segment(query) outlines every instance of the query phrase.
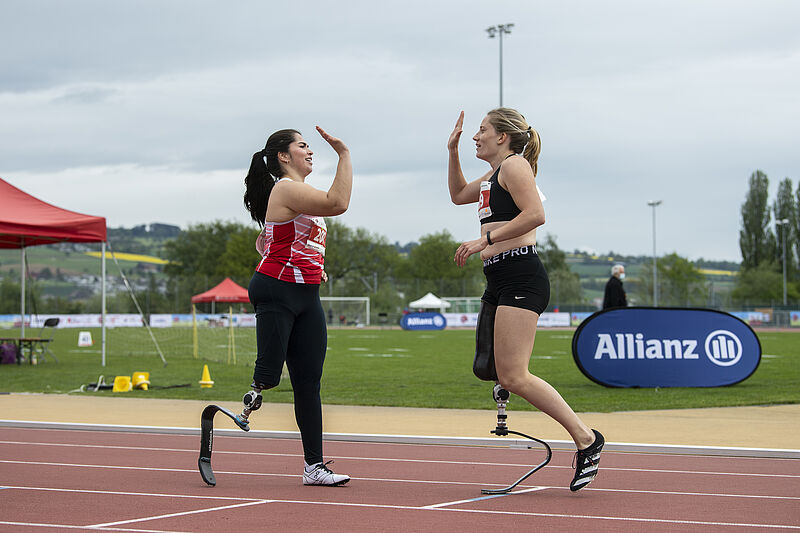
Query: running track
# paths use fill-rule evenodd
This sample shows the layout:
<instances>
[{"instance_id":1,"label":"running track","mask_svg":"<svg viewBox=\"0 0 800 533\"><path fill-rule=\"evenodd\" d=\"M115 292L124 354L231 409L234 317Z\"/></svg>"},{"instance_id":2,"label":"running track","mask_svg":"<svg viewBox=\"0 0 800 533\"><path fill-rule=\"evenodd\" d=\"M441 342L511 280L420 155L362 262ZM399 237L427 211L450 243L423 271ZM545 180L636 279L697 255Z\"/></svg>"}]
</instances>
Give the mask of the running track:
<instances>
[{"instance_id":1,"label":"running track","mask_svg":"<svg viewBox=\"0 0 800 533\"><path fill-rule=\"evenodd\" d=\"M599 477L587 488L573 494L566 488L572 476L570 452L555 450L552 462L506 496L483 496L479 489L509 485L540 460L540 451L499 447L393 444L337 441L326 442L326 457L335 460L334 471L350 474L354 479L345 487L304 487L299 474L303 463L298 440L215 436L213 462L218 486L205 486L196 468L200 438L192 435L46 429L0 427L0 530L12 533L81 530L169 532L308 531L440 531L617 531L656 532L767 531L800 530L800 459L787 459L604 452Z\"/></svg>"}]
</instances>

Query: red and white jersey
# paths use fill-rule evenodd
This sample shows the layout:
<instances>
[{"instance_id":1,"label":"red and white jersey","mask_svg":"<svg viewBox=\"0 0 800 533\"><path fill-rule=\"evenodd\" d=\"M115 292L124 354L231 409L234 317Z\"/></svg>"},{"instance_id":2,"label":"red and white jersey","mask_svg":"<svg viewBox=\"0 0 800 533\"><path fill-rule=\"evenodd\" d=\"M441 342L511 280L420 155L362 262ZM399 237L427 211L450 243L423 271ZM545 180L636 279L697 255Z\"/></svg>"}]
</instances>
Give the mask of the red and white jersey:
<instances>
[{"instance_id":1,"label":"red and white jersey","mask_svg":"<svg viewBox=\"0 0 800 533\"><path fill-rule=\"evenodd\" d=\"M323 217L311 216L302 214L289 221L281 223L265 222L265 226L256 242L256 247L262 258L256 270L268 276L289 282L308 284L320 284L323 267L327 233L327 228Z\"/></svg>"}]
</instances>

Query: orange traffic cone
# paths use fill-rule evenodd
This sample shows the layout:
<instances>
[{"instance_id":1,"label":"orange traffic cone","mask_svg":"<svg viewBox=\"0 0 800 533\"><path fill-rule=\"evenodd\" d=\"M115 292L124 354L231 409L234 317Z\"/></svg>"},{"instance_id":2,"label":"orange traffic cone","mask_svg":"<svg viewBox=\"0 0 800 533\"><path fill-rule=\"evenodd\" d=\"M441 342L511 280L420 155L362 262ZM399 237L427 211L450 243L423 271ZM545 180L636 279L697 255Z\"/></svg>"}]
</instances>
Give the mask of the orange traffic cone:
<instances>
[{"instance_id":1,"label":"orange traffic cone","mask_svg":"<svg viewBox=\"0 0 800 533\"><path fill-rule=\"evenodd\" d=\"M201 388L209 388L213 387L214 381L211 379L209 370L208 365L204 365L201 379L199 382Z\"/></svg>"}]
</instances>

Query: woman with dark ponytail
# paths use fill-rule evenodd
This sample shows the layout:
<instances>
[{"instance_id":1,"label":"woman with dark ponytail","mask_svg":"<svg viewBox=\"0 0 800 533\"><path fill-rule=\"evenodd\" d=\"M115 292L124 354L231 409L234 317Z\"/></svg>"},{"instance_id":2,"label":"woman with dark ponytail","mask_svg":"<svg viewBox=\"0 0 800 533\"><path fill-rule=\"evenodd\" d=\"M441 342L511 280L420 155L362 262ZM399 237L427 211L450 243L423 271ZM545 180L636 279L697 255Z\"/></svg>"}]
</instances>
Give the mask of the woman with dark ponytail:
<instances>
[{"instance_id":1,"label":"woman with dark ponytail","mask_svg":"<svg viewBox=\"0 0 800 533\"><path fill-rule=\"evenodd\" d=\"M461 112L448 142L449 159L448 182L451 199L456 205L478 202L478 216L481 223L481 238L463 243L456 251L454 261L463 267L469 256L480 252L487 281L478 320L473 371L480 379L497 382L503 389L520 396L561 424L576 443L576 470L569 489L576 491L584 487L595 478L604 439L603 435L587 426L552 386L529 371L530 362L538 319L548 305L550 292L548 276L536 252L536 229L545 223L543 195L536 184L541 143L539 135L518 111L507 108L499 108L488 112L473 139L476 144L476 156L490 164L491 169L480 178L467 182L461 170L458 148L465 114Z\"/></svg>"},{"instance_id":2,"label":"woman with dark ponytail","mask_svg":"<svg viewBox=\"0 0 800 533\"><path fill-rule=\"evenodd\" d=\"M352 168L349 150L343 142L317 127L319 134L338 154L339 160L335 177L328 191L316 189L304 182L313 169L312 150L299 132L291 129L277 131L268 138L265 148L254 154L245 181L244 203L252 218L263 228L256 242L256 248L262 257L249 285L249 296L256 312L257 354L251 391L244 396L244 411L236 418L239 425L248 429L249 414L260 407L262 400L261 392L279 385L284 362L288 368L294 394L295 416L301 434L305 461L303 484L341 486L349 481L349 476L332 473L324 460L322 450L322 421L320 385L327 342L326 322L319 296L320 282L328 280L323 269L327 231L324 217L343 214L349 206L352 184Z\"/></svg>"}]
</instances>

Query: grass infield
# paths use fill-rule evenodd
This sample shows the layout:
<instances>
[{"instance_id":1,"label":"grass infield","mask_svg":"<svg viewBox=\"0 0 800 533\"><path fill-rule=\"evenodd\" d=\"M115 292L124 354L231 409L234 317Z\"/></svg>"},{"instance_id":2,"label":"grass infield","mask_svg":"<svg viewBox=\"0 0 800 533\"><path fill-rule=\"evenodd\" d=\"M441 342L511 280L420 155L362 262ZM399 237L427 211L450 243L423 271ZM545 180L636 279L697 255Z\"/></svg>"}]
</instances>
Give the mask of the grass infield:
<instances>
[{"instance_id":1,"label":"grass infield","mask_svg":"<svg viewBox=\"0 0 800 533\"><path fill-rule=\"evenodd\" d=\"M226 362L228 329L200 329L201 358L193 359L190 328L169 328L152 330L169 365L164 367L145 328L116 328L107 331L107 366L100 366L100 329L91 330L95 346L78 348L78 329L58 329L51 347L60 362L47 361L34 365L0 365L0 392L68 393L103 376L108 384L118 375L130 375L137 370L150 372L151 390L117 393L109 391L73 393L82 395L239 401L250 385L255 354L255 329L249 328L236 330L236 364ZM415 332L392 329L330 329L322 389L323 403L334 404L442 408L495 409L491 396L492 384L475 379L471 370L474 347L473 330ZM733 386L710 388L612 389L593 383L579 371L571 355L572 330L538 330L531 366L532 372L551 383L577 412L594 412L800 403L800 332L758 332L764 354L760 366L750 378ZM292 390L287 376L278 387L264 393L265 402L292 403ZM214 386L203 390L199 384L204 364L208 364ZM512 397L511 409L533 410L526 402ZM18 336L18 331L3 331L2 336Z\"/></svg>"}]
</instances>

